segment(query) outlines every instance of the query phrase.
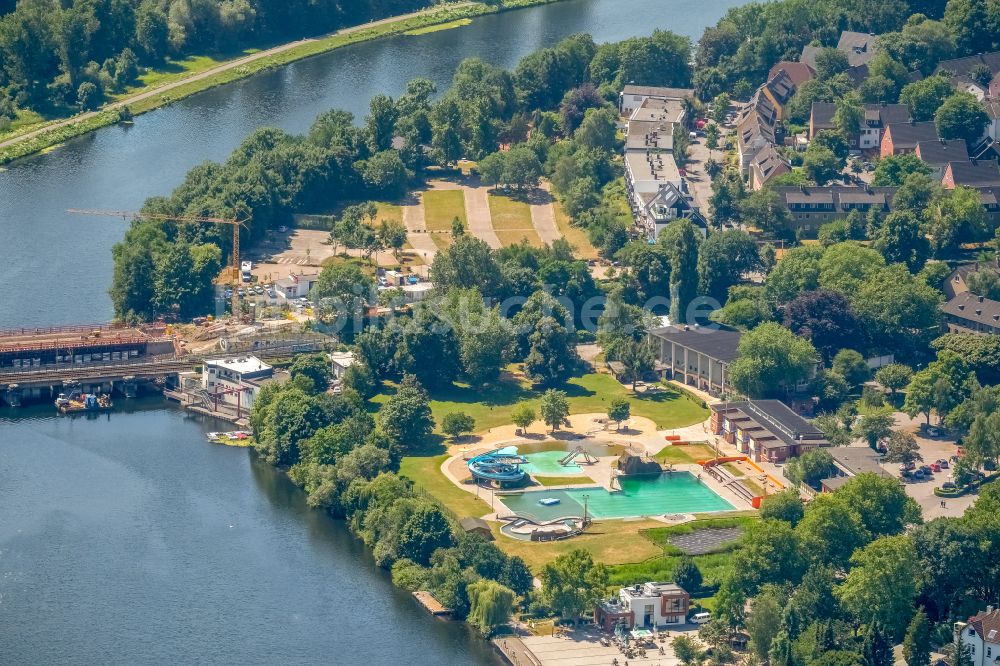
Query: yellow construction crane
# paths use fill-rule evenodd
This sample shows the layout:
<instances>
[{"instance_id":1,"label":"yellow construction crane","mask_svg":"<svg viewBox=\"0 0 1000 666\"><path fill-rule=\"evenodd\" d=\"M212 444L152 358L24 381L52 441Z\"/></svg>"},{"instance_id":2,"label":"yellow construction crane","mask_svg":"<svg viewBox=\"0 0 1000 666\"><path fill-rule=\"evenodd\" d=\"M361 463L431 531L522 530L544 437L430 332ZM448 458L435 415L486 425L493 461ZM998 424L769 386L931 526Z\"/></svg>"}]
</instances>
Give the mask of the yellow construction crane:
<instances>
[{"instance_id":1,"label":"yellow construction crane","mask_svg":"<svg viewBox=\"0 0 1000 666\"><path fill-rule=\"evenodd\" d=\"M233 231L231 277L234 283L232 290L231 304L232 316L235 318L239 316L239 300L237 289L240 279L241 270L240 261L240 227L246 228L245 221L233 218L227 218L200 216L179 216L155 213L147 213L132 211L89 209L67 209L69 213L94 216L120 217L125 221L137 218L156 220L198 223L203 224L223 224L231 226Z\"/></svg>"}]
</instances>

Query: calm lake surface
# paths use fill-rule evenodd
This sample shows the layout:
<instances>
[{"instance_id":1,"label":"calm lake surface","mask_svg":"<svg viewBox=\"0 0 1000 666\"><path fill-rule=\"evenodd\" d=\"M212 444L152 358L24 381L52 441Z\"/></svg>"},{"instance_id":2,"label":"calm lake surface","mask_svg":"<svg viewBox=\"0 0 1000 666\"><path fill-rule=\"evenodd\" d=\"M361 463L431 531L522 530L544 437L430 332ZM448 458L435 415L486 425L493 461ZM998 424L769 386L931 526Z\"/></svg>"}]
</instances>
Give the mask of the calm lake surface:
<instances>
[{"instance_id":1,"label":"calm lake surface","mask_svg":"<svg viewBox=\"0 0 1000 666\"><path fill-rule=\"evenodd\" d=\"M374 565L366 549L339 523L306 508L303 495L277 471L255 462L248 451L207 444L203 433L223 426L165 406L161 401L121 401L126 411L95 419L54 417L50 406L0 411L0 661L13 664L176 663L316 663L380 665L494 664L492 652L464 626L431 620ZM134 126L107 128L0 171L0 276L6 288L0 302L0 328L109 320L113 313L106 293L111 277L110 247L124 234L124 225L111 218L93 220L64 213L70 207L137 209L148 196L170 193L191 167L206 160L223 160L253 129L268 125L302 133L319 113L335 106L363 115L373 94L399 95L409 79L423 75L445 86L458 62L471 55L508 67L525 54L576 32L590 32L598 41L613 41L663 28L696 37L736 0L574 0L476 20L471 26L415 37L402 36L347 48L207 92L137 118Z\"/></svg>"}]
</instances>

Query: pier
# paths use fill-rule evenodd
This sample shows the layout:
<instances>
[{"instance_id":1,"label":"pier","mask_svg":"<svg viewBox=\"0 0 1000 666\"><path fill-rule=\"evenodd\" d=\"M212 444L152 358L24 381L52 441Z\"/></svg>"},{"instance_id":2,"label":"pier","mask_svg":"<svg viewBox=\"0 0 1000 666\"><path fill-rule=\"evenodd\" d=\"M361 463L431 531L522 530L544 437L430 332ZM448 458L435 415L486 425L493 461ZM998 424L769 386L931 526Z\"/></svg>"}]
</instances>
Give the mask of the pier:
<instances>
[{"instance_id":1,"label":"pier","mask_svg":"<svg viewBox=\"0 0 1000 666\"><path fill-rule=\"evenodd\" d=\"M88 324L62 327L0 330L0 403L16 407L23 403L52 400L67 389L78 388L87 393L119 395L129 399L144 391L160 391L178 386L178 375L191 370L206 358L251 353L262 358L276 358L323 350L333 339L314 333L298 332L292 335L249 337L227 344L227 350L188 354L164 323L135 327L119 324Z\"/></svg>"}]
</instances>

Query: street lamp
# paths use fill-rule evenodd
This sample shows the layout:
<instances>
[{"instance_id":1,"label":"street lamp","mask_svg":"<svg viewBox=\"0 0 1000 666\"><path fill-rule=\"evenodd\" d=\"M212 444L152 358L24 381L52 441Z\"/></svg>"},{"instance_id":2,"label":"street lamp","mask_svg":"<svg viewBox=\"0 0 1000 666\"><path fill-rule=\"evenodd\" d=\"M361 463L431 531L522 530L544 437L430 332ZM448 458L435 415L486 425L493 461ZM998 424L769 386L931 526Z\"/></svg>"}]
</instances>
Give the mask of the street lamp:
<instances>
[{"instance_id":1,"label":"street lamp","mask_svg":"<svg viewBox=\"0 0 1000 666\"><path fill-rule=\"evenodd\" d=\"M584 501L583 527L585 528L587 524L588 512L588 506L589 494L582 494L582 498Z\"/></svg>"}]
</instances>

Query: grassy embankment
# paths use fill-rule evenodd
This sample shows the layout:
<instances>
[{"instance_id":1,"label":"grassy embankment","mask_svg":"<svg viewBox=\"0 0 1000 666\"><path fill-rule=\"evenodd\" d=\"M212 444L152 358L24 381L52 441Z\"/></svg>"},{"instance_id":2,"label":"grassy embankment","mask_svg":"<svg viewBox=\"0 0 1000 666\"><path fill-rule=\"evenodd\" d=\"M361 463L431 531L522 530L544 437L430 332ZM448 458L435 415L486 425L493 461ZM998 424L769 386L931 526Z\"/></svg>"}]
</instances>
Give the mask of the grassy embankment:
<instances>
[{"instance_id":1,"label":"grassy embankment","mask_svg":"<svg viewBox=\"0 0 1000 666\"><path fill-rule=\"evenodd\" d=\"M505 246L516 244L526 240L532 247L542 247L542 242L533 226L530 207L528 203L506 194L490 193L488 199L493 228L501 243Z\"/></svg>"},{"instance_id":2,"label":"grassy embankment","mask_svg":"<svg viewBox=\"0 0 1000 666\"><path fill-rule=\"evenodd\" d=\"M451 234L453 221L457 217L461 222L464 228L468 231L468 224L465 207L464 190L428 190L422 193L422 203L424 210L426 227L434 243L442 250L446 249L452 242Z\"/></svg>"},{"instance_id":3,"label":"grassy embankment","mask_svg":"<svg viewBox=\"0 0 1000 666\"><path fill-rule=\"evenodd\" d=\"M148 72L141 77L141 85L111 99L111 104L126 103L134 115L144 113L200 92L305 58L321 54L345 46L392 35L410 33L439 26L457 27L456 22L498 12L554 2L559 0L505 0L502 5L489 5L479 2L446 6L428 10L418 15L368 26L358 26L307 41L299 45L245 64L229 68L214 75L176 87L133 103L127 101L132 97L150 92L169 84L175 84L226 62L251 55L261 49L249 49L229 58L215 60L212 56L198 55L166 63L162 68ZM109 108L71 124L58 126L35 136L0 149L0 165L36 153L70 139L119 122L118 108ZM0 142L23 135L66 120L61 118L44 120L31 113L19 116L8 132L0 135Z\"/></svg>"},{"instance_id":4,"label":"grassy embankment","mask_svg":"<svg viewBox=\"0 0 1000 666\"><path fill-rule=\"evenodd\" d=\"M572 225L570 216L565 211L557 199L553 204L555 211L555 220L559 231L562 235L575 249L574 254L578 257L585 260L598 259L599 254L590 241L586 231L580 227Z\"/></svg>"}]
</instances>

